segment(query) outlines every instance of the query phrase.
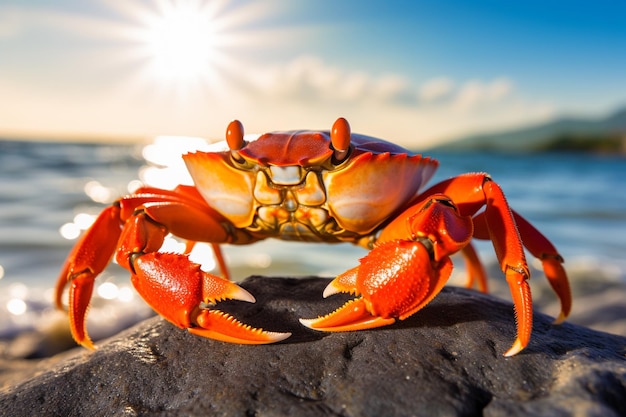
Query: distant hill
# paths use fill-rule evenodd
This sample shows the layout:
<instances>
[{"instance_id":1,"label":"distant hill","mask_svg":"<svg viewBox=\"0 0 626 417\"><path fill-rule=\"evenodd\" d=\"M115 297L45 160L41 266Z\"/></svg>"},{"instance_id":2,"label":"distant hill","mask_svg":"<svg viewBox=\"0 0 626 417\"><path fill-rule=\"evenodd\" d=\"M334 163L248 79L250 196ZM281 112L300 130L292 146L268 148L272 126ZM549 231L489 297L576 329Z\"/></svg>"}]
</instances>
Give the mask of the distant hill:
<instances>
[{"instance_id":1,"label":"distant hill","mask_svg":"<svg viewBox=\"0 0 626 417\"><path fill-rule=\"evenodd\" d=\"M595 152L626 153L626 107L603 119L565 118L561 118L547 123L514 130L474 135L449 142L436 148L438 150L482 150L505 151L578 151Z\"/></svg>"}]
</instances>

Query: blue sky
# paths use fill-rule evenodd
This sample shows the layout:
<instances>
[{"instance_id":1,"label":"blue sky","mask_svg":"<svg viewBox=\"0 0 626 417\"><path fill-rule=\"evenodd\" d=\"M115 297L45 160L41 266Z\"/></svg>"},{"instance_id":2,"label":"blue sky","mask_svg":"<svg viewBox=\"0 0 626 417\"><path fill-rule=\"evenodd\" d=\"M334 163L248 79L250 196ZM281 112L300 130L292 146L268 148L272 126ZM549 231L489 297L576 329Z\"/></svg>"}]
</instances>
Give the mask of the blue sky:
<instances>
[{"instance_id":1,"label":"blue sky","mask_svg":"<svg viewBox=\"0 0 626 417\"><path fill-rule=\"evenodd\" d=\"M0 134L6 136L97 137L101 138L138 137L165 134L221 137L229 119L240 118L248 131L330 127L337 116L346 116L355 130L415 147L430 145L466 133L527 125L563 115L602 116L626 104L626 1L425 1L399 2L316 0L277 0L246 2L233 0L201 1L0 0Z\"/></svg>"}]
</instances>

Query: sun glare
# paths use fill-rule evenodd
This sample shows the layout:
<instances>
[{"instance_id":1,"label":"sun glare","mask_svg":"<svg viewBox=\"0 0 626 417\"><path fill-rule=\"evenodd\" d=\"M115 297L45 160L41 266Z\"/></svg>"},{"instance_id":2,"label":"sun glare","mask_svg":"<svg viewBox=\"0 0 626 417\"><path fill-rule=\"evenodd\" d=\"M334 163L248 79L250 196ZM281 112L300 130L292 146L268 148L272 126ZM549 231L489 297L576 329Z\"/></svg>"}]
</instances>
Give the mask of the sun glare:
<instances>
[{"instance_id":1,"label":"sun glare","mask_svg":"<svg viewBox=\"0 0 626 417\"><path fill-rule=\"evenodd\" d=\"M146 43L151 56L153 69L157 76L167 79L182 80L196 79L205 75L211 70L215 53L215 39L216 35L210 17L207 13L202 13L190 7L176 7L170 9L150 23L148 27Z\"/></svg>"},{"instance_id":2,"label":"sun glare","mask_svg":"<svg viewBox=\"0 0 626 417\"><path fill-rule=\"evenodd\" d=\"M181 1L169 0L159 0L148 7L125 2L115 3L121 12L138 20L138 26L132 31L130 36L136 43L140 57L145 63L142 72L146 80L156 80L160 87L168 89L194 88L200 85L217 85L221 72L229 60L226 47L231 41L233 26L231 16L233 12L228 7L229 0L214 1L196 0Z\"/></svg>"},{"instance_id":3,"label":"sun glare","mask_svg":"<svg viewBox=\"0 0 626 417\"><path fill-rule=\"evenodd\" d=\"M234 80L241 78L247 51L256 51L259 45L277 47L284 37L265 27L264 18L275 10L268 2L254 2L242 3L229 0L157 0L153 2L133 2L129 1L109 2L109 6L115 9L120 15L133 22L129 25L112 27L116 35L129 41L128 48L118 54L122 61L129 60L134 64L139 63L128 82L142 88L147 86L154 91L176 94L177 98L230 96L228 88Z\"/></svg>"}]
</instances>

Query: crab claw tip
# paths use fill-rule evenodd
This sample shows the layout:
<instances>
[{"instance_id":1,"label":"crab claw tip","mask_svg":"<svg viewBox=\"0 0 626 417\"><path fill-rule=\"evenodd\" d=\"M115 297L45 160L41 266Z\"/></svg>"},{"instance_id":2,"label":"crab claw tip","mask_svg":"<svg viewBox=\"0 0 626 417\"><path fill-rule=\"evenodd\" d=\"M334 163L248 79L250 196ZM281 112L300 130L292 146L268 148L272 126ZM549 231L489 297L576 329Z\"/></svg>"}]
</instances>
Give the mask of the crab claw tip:
<instances>
[{"instance_id":1,"label":"crab claw tip","mask_svg":"<svg viewBox=\"0 0 626 417\"><path fill-rule=\"evenodd\" d=\"M239 286L235 284L230 290L228 294L228 298L236 300L253 303L257 302L253 295L246 290Z\"/></svg>"},{"instance_id":2,"label":"crab claw tip","mask_svg":"<svg viewBox=\"0 0 626 417\"><path fill-rule=\"evenodd\" d=\"M359 267L355 267L339 275L332 280L326 287L323 293L323 297L325 298L338 293L348 293L352 295L359 295L357 288L357 279Z\"/></svg>"},{"instance_id":3,"label":"crab claw tip","mask_svg":"<svg viewBox=\"0 0 626 417\"><path fill-rule=\"evenodd\" d=\"M368 329L389 325L395 322L395 318L385 318L373 315L368 312L365 304L362 299L355 299L348 302L332 313L315 319L300 319L301 324L313 330L333 332L350 331Z\"/></svg>"},{"instance_id":4,"label":"crab claw tip","mask_svg":"<svg viewBox=\"0 0 626 417\"><path fill-rule=\"evenodd\" d=\"M325 288L323 294L323 298L326 298L332 295L342 292L341 288L337 287L339 286L334 285L335 281L331 281Z\"/></svg>"},{"instance_id":5,"label":"crab claw tip","mask_svg":"<svg viewBox=\"0 0 626 417\"><path fill-rule=\"evenodd\" d=\"M299 320L302 325L308 328L312 329L317 330L314 326L316 321L319 319L306 319L300 318Z\"/></svg>"}]
</instances>

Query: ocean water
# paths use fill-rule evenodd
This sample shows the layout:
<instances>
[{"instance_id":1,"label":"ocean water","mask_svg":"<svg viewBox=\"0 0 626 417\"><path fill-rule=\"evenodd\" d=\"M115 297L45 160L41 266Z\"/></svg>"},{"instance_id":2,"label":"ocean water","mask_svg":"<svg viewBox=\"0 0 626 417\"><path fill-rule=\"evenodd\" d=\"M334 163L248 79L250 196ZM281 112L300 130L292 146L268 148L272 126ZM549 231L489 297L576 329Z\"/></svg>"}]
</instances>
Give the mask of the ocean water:
<instances>
[{"instance_id":1,"label":"ocean water","mask_svg":"<svg viewBox=\"0 0 626 417\"><path fill-rule=\"evenodd\" d=\"M197 139L159 138L152 143L141 145L96 145L56 143L0 141L0 338L8 338L19 332L46 325L52 313L52 290L61 266L76 237L105 205L136 187L140 182L171 188L176 182L188 182L179 155L186 150L207 147ZM486 171L505 189L510 204L549 237L563 255L570 278L593 276L601 280L626 282L626 159L617 156L570 154L517 154L477 153L434 153L441 165L432 183L465 172ZM355 265L365 251L354 246L267 241L244 247L224 247L234 279L242 279L251 274L280 275L312 275L333 276ZM131 288L127 272L113 264L98 280L89 319L90 330L95 339L103 337L152 313ZM209 271L215 266L208 246L199 245L193 259ZM492 272L496 263L492 248L488 242L481 242L478 247L482 259ZM463 263L458 263L454 278L462 282ZM168 250L177 250L181 243L169 239Z\"/></svg>"}]
</instances>

